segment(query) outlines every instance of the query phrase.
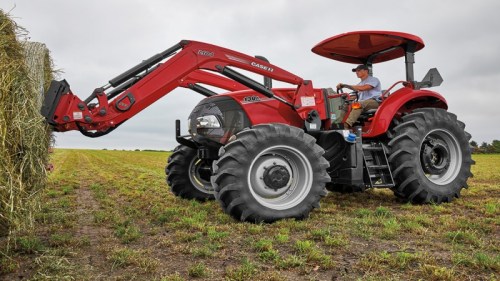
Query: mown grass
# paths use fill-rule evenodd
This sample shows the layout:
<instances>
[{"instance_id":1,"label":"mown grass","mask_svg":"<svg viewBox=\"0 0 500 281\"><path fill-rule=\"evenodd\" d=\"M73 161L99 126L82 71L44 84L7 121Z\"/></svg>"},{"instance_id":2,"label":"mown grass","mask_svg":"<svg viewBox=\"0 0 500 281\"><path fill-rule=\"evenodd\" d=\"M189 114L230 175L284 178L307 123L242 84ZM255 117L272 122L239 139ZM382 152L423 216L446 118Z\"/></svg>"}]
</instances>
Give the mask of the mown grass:
<instances>
[{"instance_id":1,"label":"mown grass","mask_svg":"<svg viewBox=\"0 0 500 281\"><path fill-rule=\"evenodd\" d=\"M201 202L183 200L173 196L164 182L164 168L168 153L159 152L73 150L57 150L53 157L56 170L50 177L49 186L43 195L45 203L37 216L37 232L20 237L14 258L0 258L2 275L8 279L20 275L33 279L118 280L122 279L155 280L373 280L496 280L500 269L499 233L500 193L500 155L475 155L474 177L469 182L470 188L462 191L462 197L449 204L437 205L413 205L399 202L389 190L374 190L357 194L340 194L330 193L323 199L321 208L314 211L309 219L301 221L285 220L270 224L252 224L238 222L223 213L217 202Z\"/></svg>"}]
</instances>

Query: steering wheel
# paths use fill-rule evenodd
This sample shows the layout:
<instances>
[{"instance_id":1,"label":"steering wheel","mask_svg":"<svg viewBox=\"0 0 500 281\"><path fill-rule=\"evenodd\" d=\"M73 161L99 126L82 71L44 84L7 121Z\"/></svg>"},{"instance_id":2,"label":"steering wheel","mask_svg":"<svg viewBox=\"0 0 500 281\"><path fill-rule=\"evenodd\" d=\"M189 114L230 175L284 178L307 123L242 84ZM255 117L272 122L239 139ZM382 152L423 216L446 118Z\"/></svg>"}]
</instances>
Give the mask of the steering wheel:
<instances>
[{"instance_id":1,"label":"steering wheel","mask_svg":"<svg viewBox=\"0 0 500 281\"><path fill-rule=\"evenodd\" d=\"M358 91L354 91L349 93L344 93L343 88L337 88L337 93L340 94L344 95L349 97L349 98L352 102L352 99L350 98L350 95L351 96L355 95L355 99L353 101L356 102L359 100L359 96Z\"/></svg>"}]
</instances>

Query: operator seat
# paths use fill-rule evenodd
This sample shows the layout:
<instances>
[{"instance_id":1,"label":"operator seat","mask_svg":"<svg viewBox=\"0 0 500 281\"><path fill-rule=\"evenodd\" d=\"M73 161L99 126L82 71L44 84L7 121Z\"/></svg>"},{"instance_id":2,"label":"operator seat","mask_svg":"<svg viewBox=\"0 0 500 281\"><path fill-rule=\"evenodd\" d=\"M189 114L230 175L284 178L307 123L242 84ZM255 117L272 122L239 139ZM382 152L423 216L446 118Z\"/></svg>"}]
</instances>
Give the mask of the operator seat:
<instances>
[{"instance_id":1,"label":"operator seat","mask_svg":"<svg viewBox=\"0 0 500 281\"><path fill-rule=\"evenodd\" d=\"M365 122L371 119L375 114L377 110L378 109L371 109L364 112L360 114L362 115L360 115L355 123L355 127L357 125L363 125L364 123Z\"/></svg>"},{"instance_id":2,"label":"operator seat","mask_svg":"<svg viewBox=\"0 0 500 281\"><path fill-rule=\"evenodd\" d=\"M376 109L372 109L368 110L365 112L361 113L356 123L358 123L362 124L366 121L372 119L376 112L377 112L378 108ZM382 90L382 94L380 95L386 95L386 99L390 93L387 93L387 90ZM382 102L382 100L380 100L379 103L379 109Z\"/></svg>"}]
</instances>

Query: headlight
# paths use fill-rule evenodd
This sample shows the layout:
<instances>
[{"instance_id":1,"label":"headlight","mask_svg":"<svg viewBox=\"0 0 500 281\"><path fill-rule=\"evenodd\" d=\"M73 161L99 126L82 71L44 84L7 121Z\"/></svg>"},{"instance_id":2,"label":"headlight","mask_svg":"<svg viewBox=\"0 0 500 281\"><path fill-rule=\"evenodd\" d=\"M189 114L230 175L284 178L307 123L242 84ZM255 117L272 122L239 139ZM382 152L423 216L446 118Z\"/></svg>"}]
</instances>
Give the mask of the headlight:
<instances>
[{"instance_id":1,"label":"headlight","mask_svg":"<svg viewBox=\"0 0 500 281\"><path fill-rule=\"evenodd\" d=\"M204 116L198 117L196 119L196 127L199 128L203 129L216 128L221 128L220 122L219 121L216 116L212 115L208 115Z\"/></svg>"}]
</instances>

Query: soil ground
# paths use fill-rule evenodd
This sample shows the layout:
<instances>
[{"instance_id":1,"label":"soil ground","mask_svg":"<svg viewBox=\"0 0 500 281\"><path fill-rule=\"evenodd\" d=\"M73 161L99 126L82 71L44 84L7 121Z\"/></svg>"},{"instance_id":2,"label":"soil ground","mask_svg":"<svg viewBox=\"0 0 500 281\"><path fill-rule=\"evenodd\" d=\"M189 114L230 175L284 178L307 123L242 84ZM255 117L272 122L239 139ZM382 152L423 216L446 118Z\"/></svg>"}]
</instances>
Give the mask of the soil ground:
<instances>
[{"instance_id":1,"label":"soil ground","mask_svg":"<svg viewBox=\"0 0 500 281\"><path fill-rule=\"evenodd\" d=\"M236 221L224 213L216 201L200 202L184 200L173 196L165 182L164 168L169 152L73 150L57 149L53 156L55 170L50 176L49 185L41 196L41 209L37 215L34 232L21 234L15 242L15 251L8 257L0 255L0 280L301 280L498 280L500 268L500 155L475 155L474 177L469 180L469 188L462 191L462 196L451 203L439 205L412 205L400 201L388 190L370 190L364 193L346 194L330 193L321 201L321 208L313 211L308 219L300 221L285 220L270 224L253 224ZM0 240L0 247L6 242Z\"/></svg>"}]
</instances>

